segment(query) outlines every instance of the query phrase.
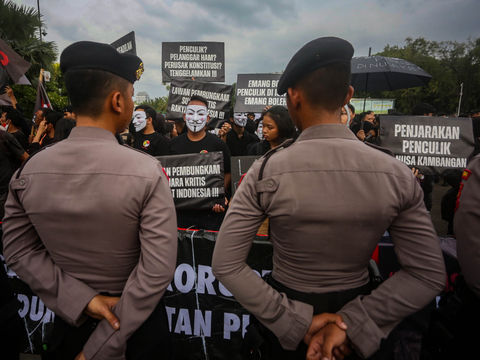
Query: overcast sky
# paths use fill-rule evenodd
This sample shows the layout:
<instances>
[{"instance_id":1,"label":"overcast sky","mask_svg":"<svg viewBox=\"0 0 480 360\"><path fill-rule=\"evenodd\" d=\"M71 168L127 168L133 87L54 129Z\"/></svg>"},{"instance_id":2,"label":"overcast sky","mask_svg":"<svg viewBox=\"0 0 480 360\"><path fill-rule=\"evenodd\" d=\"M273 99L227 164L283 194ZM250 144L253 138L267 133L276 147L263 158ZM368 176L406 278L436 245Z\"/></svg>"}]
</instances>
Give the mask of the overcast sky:
<instances>
[{"instance_id":1,"label":"overcast sky","mask_svg":"<svg viewBox=\"0 0 480 360\"><path fill-rule=\"evenodd\" d=\"M60 52L74 41L87 40L110 43L133 30L136 34L137 52L145 64L145 72L141 80L135 84L135 93L146 90L151 98L168 95L161 77L161 43L172 41L214 41L225 42L226 72L226 84L234 83L238 73L265 73L283 70L294 53L308 41L325 36L337 36L350 41L355 49L355 56L368 55L368 49L372 46L372 53L382 51L386 44L404 46L404 40L408 37L439 41L450 40L465 41L469 36L480 37L480 0L474 0L307 0L195 0L185 1L130 0L40 0L40 9L48 26L46 40L56 42ZM13 0L18 3L36 7L37 0Z\"/></svg>"}]
</instances>

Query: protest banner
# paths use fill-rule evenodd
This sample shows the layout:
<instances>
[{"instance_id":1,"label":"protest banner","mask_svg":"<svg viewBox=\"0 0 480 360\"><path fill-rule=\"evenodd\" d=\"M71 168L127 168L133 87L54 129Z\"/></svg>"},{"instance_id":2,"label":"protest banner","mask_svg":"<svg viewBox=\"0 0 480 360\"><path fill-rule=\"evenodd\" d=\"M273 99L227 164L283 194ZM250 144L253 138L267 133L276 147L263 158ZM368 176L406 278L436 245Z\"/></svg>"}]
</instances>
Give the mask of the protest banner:
<instances>
[{"instance_id":1,"label":"protest banner","mask_svg":"<svg viewBox=\"0 0 480 360\"><path fill-rule=\"evenodd\" d=\"M170 86L166 119L173 120L183 118L183 114L185 113L186 107L192 96L197 95L203 97L208 100L208 110L210 118L226 119L228 118L233 87L230 85L217 84L186 80L179 81L173 80Z\"/></svg>"},{"instance_id":2,"label":"protest banner","mask_svg":"<svg viewBox=\"0 0 480 360\"><path fill-rule=\"evenodd\" d=\"M231 173L232 193L233 196L236 193L241 177L248 172L249 168L253 165L253 163L262 156L239 156L237 157L231 157Z\"/></svg>"},{"instance_id":3,"label":"protest banner","mask_svg":"<svg viewBox=\"0 0 480 360\"><path fill-rule=\"evenodd\" d=\"M119 39L110 44L112 46L120 53L131 53L135 55L137 54L136 51L135 33L132 31Z\"/></svg>"},{"instance_id":4,"label":"protest banner","mask_svg":"<svg viewBox=\"0 0 480 360\"><path fill-rule=\"evenodd\" d=\"M261 113L266 106L273 106L277 105L286 106L286 99L285 95L278 95L277 90L277 85L282 74L238 74L235 93L235 99L234 112L254 112Z\"/></svg>"},{"instance_id":5,"label":"protest banner","mask_svg":"<svg viewBox=\"0 0 480 360\"><path fill-rule=\"evenodd\" d=\"M161 163L169 179L169 183L174 201L176 209L210 209L216 204L223 205L225 200L224 177L224 169L223 156L222 152L208 152L208 153L165 156L156 157Z\"/></svg>"},{"instance_id":6,"label":"protest banner","mask_svg":"<svg viewBox=\"0 0 480 360\"><path fill-rule=\"evenodd\" d=\"M162 42L162 81L165 83L174 80L192 80L192 76L196 81L215 82L221 82L225 81L225 47L223 42Z\"/></svg>"},{"instance_id":7,"label":"protest banner","mask_svg":"<svg viewBox=\"0 0 480 360\"><path fill-rule=\"evenodd\" d=\"M393 151L397 159L403 162L408 166L417 168L422 175L440 175L444 176L453 173L461 173L467 165L467 158L472 154L474 145L472 125L471 119L467 118L416 117L412 116L385 116L380 118L380 134L383 146Z\"/></svg>"},{"instance_id":8,"label":"protest banner","mask_svg":"<svg viewBox=\"0 0 480 360\"><path fill-rule=\"evenodd\" d=\"M245 330L250 322L250 315L235 299L232 295L212 274L211 261L218 232L202 231L178 229L178 242L177 263L173 279L162 299L166 308L168 325L172 336L172 343L176 359L235 359L240 352ZM55 316L32 291L26 284L21 281L13 271L6 267L15 293L20 303L19 314L23 321L25 328L23 333L19 352L39 354L46 337L50 334ZM254 240L246 262L261 277L272 271L273 246L267 236L257 235ZM382 277L386 280L402 268L395 255L393 243L388 235L382 238L376 251L378 264ZM450 290L459 270L458 262L444 254L447 276L446 290ZM0 266L4 266L4 258L0 254Z\"/></svg>"}]
</instances>

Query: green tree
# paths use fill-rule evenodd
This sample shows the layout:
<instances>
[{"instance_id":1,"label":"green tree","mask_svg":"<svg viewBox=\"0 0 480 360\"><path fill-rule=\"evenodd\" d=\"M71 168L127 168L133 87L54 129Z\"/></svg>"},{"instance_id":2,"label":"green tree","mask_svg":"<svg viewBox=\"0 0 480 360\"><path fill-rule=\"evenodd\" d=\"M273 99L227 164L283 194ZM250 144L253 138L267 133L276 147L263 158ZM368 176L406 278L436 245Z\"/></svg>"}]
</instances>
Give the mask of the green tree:
<instances>
[{"instance_id":1,"label":"green tree","mask_svg":"<svg viewBox=\"0 0 480 360\"><path fill-rule=\"evenodd\" d=\"M23 5L18 5L11 1L0 0L0 37L15 51L26 60L32 64L26 75L31 81L39 76L41 68L48 70L52 70L52 65L55 61L57 57L57 45L53 42L40 42L38 34L40 24L42 29L46 29L46 25L41 15L39 19L37 9Z\"/></svg>"},{"instance_id":2,"label":"green tree","mask_svg":"<svg viewBox=\"0 0 480 360\"><path fill-rule=\"evenodd\" d=\"M167 109L168 101L168 97L157 97L157 98L146 101L139 104L137 105L146 105L150 106L156 110L157 112L166 113Z\"/></svg>"},{"instance_id":3,"label":"green tree","mask_svg":"<svg viewBox=\"0 0 480 360\"><path fill-rule=\"evenodd\" d=\"M39 36L39 25L43 30L47 28L45 23L35 8L22 5L18 5L11 1L0 0L0 38L3 40L24 59L32 64L26 74L33 86L19 85L13 85L12 88L19 103L23 106L26 116L33 114L39 75L42 68L51 72L51 81L46 83L46 90L55 111L61 111L68 101L63 79L58 63L55 63L58 53L56 44L52 42L40 41Z\"/></svg>"},{"instance_id":4,"label":"green tree","mask_svg":"<svg viewBox=\"0 0 480 360\"><path fill-rule=\"evenodd\" d=\"M433 76L427 87L418 87L394 91L368 92L367 96L382 98L395 98L397 110L404 113L409 113L412 107L419 102L426 102L434 106L437 110L452 113L456 111L459 98L460 84L464 83L464 94L462 102L462 112L470 110L480 105L480 39L473 39L469 38L466 42L446 41L441 42L429 41L423 38L406 38L404 47L396 45L392 46L386 45L383 51L375 55L400 58L411 62L419 66ZM365 92L357 92L356 97L365 97Z\"/></svg>"}]
</instances>

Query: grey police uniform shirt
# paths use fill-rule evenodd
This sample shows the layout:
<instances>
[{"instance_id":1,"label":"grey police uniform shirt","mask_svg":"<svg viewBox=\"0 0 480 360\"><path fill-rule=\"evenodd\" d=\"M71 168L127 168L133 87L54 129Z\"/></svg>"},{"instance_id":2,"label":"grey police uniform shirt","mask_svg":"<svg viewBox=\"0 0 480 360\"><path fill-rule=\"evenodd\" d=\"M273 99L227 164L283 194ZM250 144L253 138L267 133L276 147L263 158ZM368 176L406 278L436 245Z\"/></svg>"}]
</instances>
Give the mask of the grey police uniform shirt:
<instances>
[{"instance_id":1,"label":"grey police uniform shirt","mask_svg":"<svg viewBox=\"0 0 480 360\"><path fill-rule=\"evenodd\" d=\"M402 270L387 280L370 295L357 297L339 311L348 327L347 334L361 356L368 357L378 349L381 341L403 318L422 308L442 290L445 282L445 267L435 231L423 202L423 193L411 170L393 157L365 145L343 124L314 125L303 131L295 143L285 150L280 150L267 161L262 181L257 181L262 160L256 162L248 172L234 197L218 236L213 258L213 273L242 305L275 333L284 349L295 350L312 322L313 307L302 302L290 300L273 289L252 271L245 262L256 232L267 216L270 222L270 238L274 247L272 275L277 281L294 290L310 293L335 292L362 286L369 281L367 266L376 246L386 230L390 232ZM261 206L257 202L257 194L261 194Z\"/></svg>"},{"instance_id":2,"label":"grey police uniform shirt","mask_svg":"<svg viewBox=\"0 0 480 360\"><path fill-rule=\"evenodd\" d=\"M101 321L83 348L87 359L125 359L125 341L151 314L173 277L176 262L177 240L175 208L167 180L159 161L148 155L119 144L110 131L92 127L78 127L73 129L69 138L38 153L27 162L18 180L15 173L10 184L3 227L4 254L8 265L25 281L47 306L69 323L78 327L87 317L82 312L92 298L102 292L122 295L114 310L121 323L121 330L115 331L106 320Z\"/></svg>"},{"instance_id":3,"label":"grey police uniform shirt","mask_svg":"<svg viewBox=\"0 0 480 360\"><path fill-rule=\"evenodd\" d=\"M467 284L480 300L480 155L477 155L469 164L463 175L461 188L458 199L458 207L455 214L454 221L454 226L457 242L457 255L461 270Z\"/></svg>"}]
</instances>

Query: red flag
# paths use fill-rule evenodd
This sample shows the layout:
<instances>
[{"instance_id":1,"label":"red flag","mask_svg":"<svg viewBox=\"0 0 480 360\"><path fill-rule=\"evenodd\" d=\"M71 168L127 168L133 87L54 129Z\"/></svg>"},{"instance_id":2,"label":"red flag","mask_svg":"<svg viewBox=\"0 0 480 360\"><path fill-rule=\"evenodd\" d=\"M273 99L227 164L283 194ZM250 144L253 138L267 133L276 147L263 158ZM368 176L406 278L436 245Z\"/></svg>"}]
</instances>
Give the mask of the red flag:
<instances>
[{"instance_id":1,"label":"red flag","mask_svg":"<svg viewBox=\"0 0 480 360\"><path fill-rule=\"evenodd\" d=\"M34 111L35 114L39 109L44 108L48 108L53 109L50 101L47 94L42 81L39 78L38 84L36 101Z\"/></svg>"},{"instance_id":2,"label":"red flag","mask_svg":"<svg viewBox=\"0 0 480 360\"><path fill-rule=\"evenodd\" d=\"M29 62L25 60L13 50L0 38L0 64L3 66L14 83L16 84L19 80L31 66Z\"/></svg>"}]
</instances>

